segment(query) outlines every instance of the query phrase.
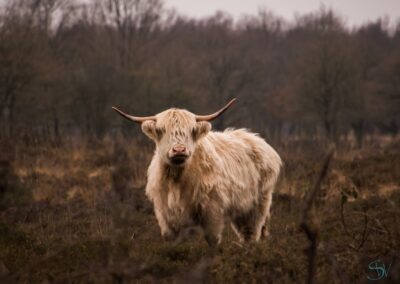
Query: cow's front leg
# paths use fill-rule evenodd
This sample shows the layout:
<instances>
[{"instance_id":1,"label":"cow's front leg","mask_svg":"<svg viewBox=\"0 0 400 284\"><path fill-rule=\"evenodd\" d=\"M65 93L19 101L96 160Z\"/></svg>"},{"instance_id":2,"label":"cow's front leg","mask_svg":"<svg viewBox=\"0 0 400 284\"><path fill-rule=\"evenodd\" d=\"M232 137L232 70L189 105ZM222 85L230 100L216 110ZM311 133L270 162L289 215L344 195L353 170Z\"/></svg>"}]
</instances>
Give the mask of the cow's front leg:
<instances>
[{"instance_id":1,"label":"cow's front leg","mask_svg":"<svg viewBox=\"0 0 400 284\"><path fill-rule=\"evenodd\" d=\"M179 232L178 232L173 229L168 227L167 229L163 230L161 230L161 234L164 240L169 241L174 241L178 238L179 234Z\"/></svg>"},{"instance_id":2,"label":"cow's front leg","mask_svg":"<svg viewBox=\"0 0 400 284\"><path fill-rule=\"evenodd\" d=\"M220 207L214 203L210 203L210 204L204 207L202 211L201 225L204 231L205 236L206 240L210 247L214 248L218 246L221 242L224 225L224 217L223 212Z\"/></svg>"},{"instance_id":3,"label":"cow's front leg","mask_svg":"<svg viewBox=\"0 0 400 284\"><path fill-rule=\"evenodd\" d=\"M167 221L167 219L161 209L154 204L154 209L156 218L158 222L161 232L161 236L162 236L164 240L171 241L175 240L177 238L178 234L177 230L174 229Z\"/></svg>"}]
</instances>

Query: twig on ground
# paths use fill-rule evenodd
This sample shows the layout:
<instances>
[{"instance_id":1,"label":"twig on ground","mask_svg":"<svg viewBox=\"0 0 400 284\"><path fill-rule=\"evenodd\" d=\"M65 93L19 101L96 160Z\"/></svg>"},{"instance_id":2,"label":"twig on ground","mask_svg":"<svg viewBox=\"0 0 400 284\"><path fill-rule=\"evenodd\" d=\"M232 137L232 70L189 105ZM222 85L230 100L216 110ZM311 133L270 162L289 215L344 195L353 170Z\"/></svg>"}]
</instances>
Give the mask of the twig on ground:
<instances>
[{"instance_id":1,"label":"twig on ground","mask_svg":"<svg viewBox=\"0 0 400 284\"><path fill-rule=\"evenodd\" d=\"M358 246L358 249L361 249L364 245L368 238L368 216L365 211L364 214L364 220L363 233L362 231L360 242Z\"/></svg>"},{"instance_id":2,"label":"twig on ground","mask_svg":"<svg viewBox=\"0 0 400 284\"><path fill-rule=\"evenodd\" d=\"M364 211L365 212L353 212L353 214L358 214L363 216L364 218L364 223L362 232L359 239L357 237L355 232L355 234L351 234L348 229L345 221L344 210L344 204L342 201L341 206L341 220L344 231L355 243L359 243L355 246L349 244L349 247L358 251L362 248L367 240L369 235L368 232L368 224L369 218L368 214Z\"/></svg>"},{"instance_id":3,"label":"twig on ground","mask_svg":"<svg viewBox=\"0 0 400 284\"><path fill-rule=\"evenodd\" d=\"M241 243L236 241L232 241L233 244L241 248L242 248L245 246Z\"/></svg>"}]
</instances>

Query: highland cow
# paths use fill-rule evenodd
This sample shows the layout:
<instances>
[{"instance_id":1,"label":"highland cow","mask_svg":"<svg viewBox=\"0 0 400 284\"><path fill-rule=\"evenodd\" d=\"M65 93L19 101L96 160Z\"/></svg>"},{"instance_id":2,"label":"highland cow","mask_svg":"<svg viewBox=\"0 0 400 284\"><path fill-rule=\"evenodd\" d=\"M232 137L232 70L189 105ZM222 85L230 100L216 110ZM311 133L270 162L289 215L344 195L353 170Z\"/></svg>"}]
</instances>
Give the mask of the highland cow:
<instances>
[{"instance_id":1,"label":"highland cow","mask_svg":"<svg viewBox=\"0 0 400 284\"><path fill-rule=\"evenodd\" d=\"M273 190L278 178L282 162L276 151L259 136L244 129L228 129L223 132L211 132L211 121L219 116L232 105L235 99L215 113L210 115L196 115L184 109L169 109L154 116L146 117L137 117L129 115L116 108L112 108L127 119L141 124L142 130L156 145L155 152L148 170L148 179L146 189L146 194L153 204L155 213L162 235L166 239L175 239L183 229L192 226L199 226L203 229L205 237L209 245L213 247L220 243L224 226L226 220L230 221L232 227L241 241L257 240L268 235L268 231Z\"/></svg>"}]
</instances>

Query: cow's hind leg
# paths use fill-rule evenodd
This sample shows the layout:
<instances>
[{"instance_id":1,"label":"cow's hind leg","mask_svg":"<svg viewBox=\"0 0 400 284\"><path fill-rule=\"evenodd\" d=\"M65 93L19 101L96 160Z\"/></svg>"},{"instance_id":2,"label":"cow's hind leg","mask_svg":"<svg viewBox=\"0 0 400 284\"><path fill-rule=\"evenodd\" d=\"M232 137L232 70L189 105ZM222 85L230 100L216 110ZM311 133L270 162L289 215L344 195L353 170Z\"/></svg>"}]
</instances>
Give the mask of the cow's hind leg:
<instances>
[{"instance_id":1,"label":"cow's hind leg","mask_svg":"<svg viewBox=\"0 0 400 284\"><path fill-rule=\"evenodd\" d=\"M263 198L261 203L260 218L261 234L264 239L269 237L270 232L269 234L270 220L271 215L270 211L272 202L272 188L266 192Z\"/></svg>"},{"instance_id":2,"label":"cow's hind leg","mask_svg":"<svg viewBox=\"0 0 400 284\"><path fill-rule=\"evenodd\" d=\"M254 222L256 210L252 210L246 213L238 214L232 219L232 226L240 241L247 241L251 240L254 233L253 231L254 227L252 224L254 224Z\"/></svg>"},{"instance_id":3,"label":"cow's hind leg","mask_svg":"<svg viewBox=\"0 0 400 284\"><path fill-rule=\"evenodd\" d=\"M244 241L244 237L240 229L236 224L235 221L232 220L231 223L231 227L238 238L240 242L243 242Z\"/></svg>"},{"instance_id":4,"label":"cow's hind leg","mask_svg":"<svg viewBox=\"0 0 400 284\"><path fill-rule=\"evenodd\" d=\"M270 209L272 201L272 190L267 190L260 199L259 204L254 208L248 212L235 216L232 221L235 232L241 237L246 241L252 241L250 240L258 241L262 235L263 237L267 237L269 233L269 229Z\"/></svg>"}]
</instances>

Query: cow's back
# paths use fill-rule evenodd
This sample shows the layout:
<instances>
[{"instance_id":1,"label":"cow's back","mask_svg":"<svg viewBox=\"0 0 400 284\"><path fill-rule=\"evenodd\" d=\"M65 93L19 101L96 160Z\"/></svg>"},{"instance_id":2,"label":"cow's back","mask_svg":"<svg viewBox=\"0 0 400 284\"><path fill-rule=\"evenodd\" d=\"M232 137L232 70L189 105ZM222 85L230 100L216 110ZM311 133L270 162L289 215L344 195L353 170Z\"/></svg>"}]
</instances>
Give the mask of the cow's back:
<instances>
[{"instance_id":1,"label":"cow's back","mask_svg":"<svg viewBox=\"0 0 400 284\"><path fill-rule=\"evenodd\" d=\"M251 207L260 195L261 191L266 189L268 184L272 185L275 184L281 165L281 159L274 149L270 146L261 138L255 134L243 129L233 130L229 129L223 132L210 132L201 142L201 149L207 153L212 158L213 170L212 179L225 206L230 207L230 206L237 207L244 209Z\"/></svg>"}]
</instances>

